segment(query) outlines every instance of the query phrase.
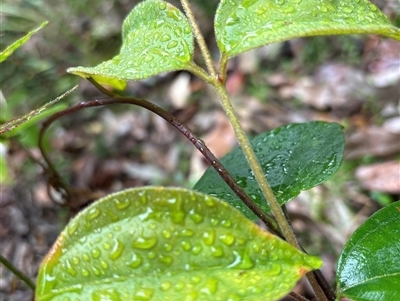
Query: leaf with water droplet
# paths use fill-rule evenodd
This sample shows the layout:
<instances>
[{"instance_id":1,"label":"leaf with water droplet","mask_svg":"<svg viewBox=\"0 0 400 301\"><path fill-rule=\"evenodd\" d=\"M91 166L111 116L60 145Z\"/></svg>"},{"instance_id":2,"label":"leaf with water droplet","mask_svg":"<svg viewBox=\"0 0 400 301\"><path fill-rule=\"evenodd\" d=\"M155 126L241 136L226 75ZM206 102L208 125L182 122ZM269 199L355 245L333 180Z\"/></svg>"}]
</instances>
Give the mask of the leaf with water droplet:
<instances>
[{"instance_id":1,"label":"leaf with water droplet","mask_svg":"<svg viewBox=\"0 0 400 301\"><path fill-rule=\"evenodd\" d=\"M68 68L68 72L87 78L91 77L100 83L115 86L115 82L119 84L126 81L143 79L164 72L184 69L192 59L194 48L192 31L187 19L179 9L164 1L160 0L146 0L135 7L124 21L122 31L122 37L123 43L119 54L112 59L104 62L95 67L80 67Z\"/></svg>"},{"instance_id":2,"label":"leaf with water droplet","mask_svg":"<svg viewBox=\"0 0 400 301\"><path fill-rule=\"evenodd\" d=\"M336 276L338 285L337 293L339 297L346 297L353 300L373 301L378 300L387 301L400 300L400 263L399 259L400 241L400 200L383 208L374 214L354 232L344 247L339 259Z\"/></svg>"},{"instance_id":3,"label":"leaf with water droplet","mask_svg":"<svg viewBox=\"0 0 400 301\"><path fill-rule=\"evenodd\" d=\"M250 142L268 181L279 203L284 204L298 195L300 191L309 189L329 179L337 170L342 162L344 147L344 139L341 126L336 123L314 121L300 124L291 124L277 128L269 132L253 137ZM240 148L236 148L223 158L221 162L250 197L267 212L271 211L262 194L251 170ZM194 189L223 199L238 209L245 215L253 220L258 219L231 190L211 166L196 184Z\"/></svg>"},{"instance_id":4,"label":"leaf with water droplet","mask_svg":"<svg viewBox=\"0 0 400 301\"><path fill-rule=\"evenodd\" d=\"M320 0L228 0L220 1L215 18L215 29L218 46L222 53L229 57L234 56L254 48L273 43L299 37L323 35L348 34L377 34L400 40L400 30L391 24L386 16L367 0L352 0L342 1Z\"/></svg>"},{"instance_id":5,"label":"leaf with water droplet","mask_svg":"<svg viewBox=\"0 0 400 301\"><path fill-rule=\"evenodd\" d=\"M188 300L186 296L199 300L207 301L222 300L245 300L261 301L276 300L289 292L305 272L321 267L321 259L305 254L294 248L284 241L261 229L224 201L194 191L177 188L147 187L127 190L106 197L96 202L77 215L60 235L53 247L42 263L39 271L36 294L36 301L91 300L108 300L112 301L145 300L161 301L168 300ZM181 218L177 221L174 216L177 212ZM193 219L194 214L203 217ZM116 227L124 231L115 231Z\"/></svg>"}]
</instances>

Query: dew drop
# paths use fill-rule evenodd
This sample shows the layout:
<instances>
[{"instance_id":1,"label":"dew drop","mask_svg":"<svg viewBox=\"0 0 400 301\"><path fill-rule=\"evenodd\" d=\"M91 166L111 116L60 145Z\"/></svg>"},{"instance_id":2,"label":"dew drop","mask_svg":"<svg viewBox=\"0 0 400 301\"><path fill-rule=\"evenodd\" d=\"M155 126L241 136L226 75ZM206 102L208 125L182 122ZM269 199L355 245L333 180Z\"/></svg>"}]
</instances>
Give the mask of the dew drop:
<instances>
[{"instance_id":1,"label":"dew drop","mask_svg":"<svg viewBox=\"0 0 400 301\"><path fill-rule=\"evenodd\" d=\"M184 282L180 281L179 281L175 284L174 288L177 290L182 290L184 287L185 286Z\"/></svg>"},{"instance_id":2,"label":"dew drop","mask_svg":"<svg viewBox=\"0 0 400 301\"><path fill-rule=\"evenodd\" d=\"M266 275L271 276L276 276L280 274L281 272L281 267L280 265L276 263L272 263L269 267L270 268L266 271Z\"/></svg>"},{"instance_id":3,"label":"dew drop","mask_svg":"<svg viewBox=\"0 0 400 301\"><path fill-rule=\"evenodd\" d=\"M204 199L204 203L209 207L213 207L217 204L216 203L214 199L207 196Z\"/></svg>"},{"instance_id":4,"label":"dew drop","mask_svg":"<svg viewBox=\"0 0 400 301\"><path fill-rule=\"evenodd\" d=\"M159 3L159 9L164 10L165 10L167 6L166 2L162 1Z\"/></svg>"},{"instance_id":5,"label":"dew drop","mask_svg":"<svg viewBox=\"0 0 400 301\"><path fill-rule=\"evenodd\" d=\"M100 262L101 267L104 269L108 269L108 267L109 267L107 262L103 260Z\"/></svg>"},{"instance_id":6,"label":"dew drop","mask_svg":"<svg viewBox=\"0 0 400 301\"><path fill-rule=\"evenodd\" d=\"M196 244L192 249L192 254L197 255L201 252L202 248L203 247L199 244Z\"/></svg>"},{"instance_id":7,"label":"dew drop","mask_svg":"<svg viewBox=\"0 0 400 301\"><path fill-rule=\"evenodd\" d=\"M73 257L72 260L71 260L74 265L78 265L80 261L81 260L77 257Z\"/></svg>"},{"instance_id":8,"label":"dew drop","mask_svg":"<svg viewBox=\"0 0 400 301\"><path fill-rule=\"evenodd\" d=\"M215 294L217 290L218 282L219 282L218 279L212 278L207 280L205 287L204 287L200 290L201 292L206 294L211 295Z\"/></svg>"},{"instance_id":9,"label":"dew drop","mask_svg":"<svg viewBox=\"0 0 400 301\"><path fill-rule=\"evenodd\" d=\"M138 237L133 243L133 247L141 249L150 249L154 247L157 243L157 237Z\"/></svg>"},{"instance_id":10,"label":"dew drop","mask_svg":"<svg viewBox=\"0 0 400 301\"><path fill-rule=\"evenodd\" d=\"M209 229L203 233L203 237L202 237L205 244L209 246L213 245L215 238L215 233L213 229Z\"/></svg>"},{"instance_id":11,"label":"dew drop","mask_svg":"<svg viewBox=\"0 0 400 301\"><path fill-rule=\"evenodd\" d=\"M161 41L164 42L166 42L171 40L171 36L169 34L165 34L161 37Z\"/></svg>"},{"instance_id":12,"label":"dew drop","mask_svg":"<svg viewBox=\"0 0 400 301\"><path fill-rule=\"evenodd\" d=\"M167 45L167 48L170 49L175 48L178 44L179 43L175 40L172 40L174 41L170 41Z\"/></svg>"},{"instance_id":13,"label":"dew drop","mask_svg":"<svg viewBox=\"0 0 400 301\"><path fill-rule=\"evenodd\" d=\"M190 26L185 26L184 31L185 34L189 34L192 33L192 30Z\"/></svg>"},{"instance_id":14,"label":"dew drop","mask_svg":"<svg viewBox=\"0 0 400 301\"><path fill-rule=\"evenodd\" d=\"M172 258L174 257L163 255L159 255L159 262L164 263L168 266L170 266L172 263L174 259Z\"/></svg>"},{"instance_id":15,"label":"dew drop","mask_svg":"<svg viewBox=\"0 0 400 301\"><path fill-rule=\"evenodd\" d=\"M77 271L72 267L69 261L70 260L66 260L63 266L64 270L72 276L75 277L77 275Z\"/></svg>"},{"instance_id":16,"label":"dew drop","mask_svg":"<svg viewBox=\"0 0 400 301\"><path fill-rule=\"evenodd\" d=\"M151 55L146 55L144 59L145 62L150 62L154 60L154 57Z\"/></svg>"},{"instance_id":17,"label":"dew drop","mask_svg":"<svg viewBox=\"0 0 400 301\"><path fill-rule=\"evenodd\" d=\"M172 286L171 282L169 281L165 281L161 283L160 288L162 291L166 291L170 289Z\"/></svg>"},{"instance_id":18,"label":"dew drop","mask_svg":"<svg viewBox=\"0 0 400 301\"><path fill-rule=\"evenodd\" d=\"M171 244L165 243L164 246L164 250L168 252L172 250L173 246Z\"/></svg>"},{"instance_id":19,"label":"dew drop","mask_svg":"<svg viewBox=\"0 0 400 301\"><path fill-rule=\"evenodd\" d=\"M135 268L139 267L142 263L142 258L140 254L137 254L133 252L132 255L132 256L131 260L126 264L130 267Z\"/></svg>"},{"instance_id":20,"label":"dew drop","mask_svg":"<svg viewBox=\"0 0 400 301\"><path fill-rule=\"evenodd\" d=\"M201 215L197 213L192 209L193 210L190 210L189 214L189 218L193 220L196 224L201 223L204 219L205 218Z\"/></svg>"},{"instance_id":21,"label":"dew drop","mask_svg":"<svg viewBox=\"0 0 400 301\"><path fill-rule=\"evenodd\" d=\"M189 242L185 240L183 240L182 242L181 240L181 244L182 248L186 251L190 251L191 250L191 246L190 242Z\"/></svg>"},{"instance_id":22,"label":"dew drop","mask_svg":"<svg viewBox=\"0 0 400 301\"><path fill-rule=\"evenodd\" d=\"M127 198L123 199L114 199L114 201L115 205L118 210L123 210L130 206L131 203L129 199Z\"/></svg>"},{"instance_id":23,"label":"dew drop","mask_svg":"<svg viewBox=\"0 0 400 301\"><path fill-rule=\"evenodd\" d=\"M93 266L92 269L93 273L95 276L99 276L101 274L101 270L100 270L97 268Z\"/></svg>"},{"instance_id":24,"label":"dew drop","mask_svg":"<svg viewBox=\"0 0 400 301\"><path fill-rule=\"evenodd\" d=\"M119 293L119 292L114 289L109 289L105 290L97 290L94 292L93 292L91 300L94 301L102 301L107 300L118 301L122 301L121 297Z\"/></svg>"},{"instance_id":25,"label":"dew drop","mask_svg":"<svg viewBox=\"0 0 400 301\"><path fill-rule=\"evenodd\" d=\"M224 256L224 251L222 247L220 246L211 246L210 250L212 255L212 256L216 257L220 257Z\"/></svg>"},{"instance_id":26,"label":"dew drop","mask_svg":"<svg viewBox=\"0 0 400 301\"><path fill-rule=\"evenodd\" d=\"M105 242L103 245L103 247L105 250L109 250L111 248L111 244L109 242Z\"/></svg>"},{"instance_id":27,"label":"dew drop","mask_svg":"<svg viewBox=\"0 0 400 301\"><path fill-rule=\"evenodd\" d=\"M91 276L90 275L90 274L89 270L88 270L84 268L81 269L81 274L85 277Z\"/></svg>"},{"instance_id":28,"label":"dew drop","mask_svg":"<svg viewBox=\"0 0 400 301\"><path fill-rule=\"evenodd\" d=\"M112 260L116 260L117 259L121 256L125 246L123 243L118 240L116 240L112 250L108 257Z\"/></svg>"},{"instance_id":29,"label":"dew drop","mask_svg":"<svg viewBox=\"0 0 400 301\"><path fill-rule=\"evenodd\" d=\"M232 221L228 219L224 220L221 221L221 225L227 228L231 227L232 225Z\"/></svg>"},{"instance_id":30,"label":"dew drop","mask_svg":"<svg viewBox=\"0 0 400 301\"><path fill-rule=\"evenodd\" d=\"M191 277L191 279L192 283L196 284L200 282L201 281L201 277L197 276L195 276Z\"/></svg>"},{"instance_id":31,"label":"dew drop","mask_svg":"<svg viewBox=\"0 0 400 301\"><path fill-rule=\"evenodd\" d=\"M182 236L188 237L192 237L194 235L194 231L190 229L185 229L181 231L180 234Z\"/></svg>"},{"instance_id":32,"label":"dew drop","mask_svg":"<svg viewBox=\"0 0 400 301\"><path fill-rule=\"evenodd\" d=\"M225 234L223 234L218 237L222 242L228 246L230 246L234 244L235 240L235 236L229 233Z\"/></svg>"},{"instance_id":33,"label":"dew drop","mask_svg":"<svg viewBox=\"0 0 400 301\"><path fill-rule=\"evenodd\" d=\"M133 300L143 301L147 301L151 299L154 293L154 290L149 288L141 288L140 290L136 291L133 295Z\"/></svg>"},{"instance_id":34,"label":"dew drop","mask_svg":"<svg viewBox=\"0 0 400 301\"><path fill-rule=\"evenodd\" d=\"M172 234L171 231L170 231L166 229L165 229L163 230L162 231L162 235L167 239L171 238Z\"/></svg>"},{"instance_id":35,"label":"dew drop","mask_svg":"<svg viewBox=\"0 0 400 301\"><path fill-rule=\"evenodd\" d=\"M91 221L95 219L100 216L101 212L102 211L98 208L91 208L88 212L86 216L86 219L89 221Z\"/></svg>"},{"instance_id":36,"label":"dew drop","mask_svg":"<svg viewBox=\"0 0 400 301\"><path fill-rule=\"evenodd\" d=\"M79 225L79 222L77 220L73 220L68 226L68 230L67 230L69 235L72 236L76 231Z\"/></svg>"}]
</instances>

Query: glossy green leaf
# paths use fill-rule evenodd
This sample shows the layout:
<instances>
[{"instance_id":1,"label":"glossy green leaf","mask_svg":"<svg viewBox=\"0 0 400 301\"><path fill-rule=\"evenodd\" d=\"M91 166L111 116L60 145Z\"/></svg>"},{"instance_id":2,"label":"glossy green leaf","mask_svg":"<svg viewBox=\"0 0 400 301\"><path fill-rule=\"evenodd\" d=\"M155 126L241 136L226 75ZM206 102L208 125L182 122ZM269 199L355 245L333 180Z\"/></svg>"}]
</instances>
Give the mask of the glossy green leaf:
<instances>
[{"instance_id":1,"label":"glossy green leaf","mask_svg":"<svg viewBox=\"0 0 400 301\"><path fill-rule=\"evenodd\" d=\"M19 48L28 41L31 37L32 36L48 24L48 21L45 21L37 28L31 31L23 37L20 39L19 39L9 46L3 51L0 54L0 62L2 62L8 58L13 52Z\"/></svg>"},{"instance_id":2,"label":"glossy green leaf","mask_svg":"<svg viewBox=\"0 0 400 301\"><path fill-rule=\"evenodd\" d=\"M218 45L222 53L230 57L234 56L254 48L268 44L299 37L322 35L347 34L378 34L400 40L400 30L392 25L385 15L367 0L260 0L221 0L215 19L215 29Z\"/></svg>"},{"instance_id":3,"label":"glossy green leaf","mask_svg":"<svg viewBox=\"0 0 400 301\"><path fill-rule=\"evenodd\" d=\"M165 1L159 0L146 0L135 7L124 21L122 35L123 43L120 53L112 59L92 68L78 67L68 69L68 72L87 78L90 77L94 78L97 82L111 84L103 81L106 79L117 79L122 81L143 79L163 72L184 69L192 59L194 48L192 31L187 19L180 10Z\"/></svg>"},{"instance_id":4,"label":"glossy green leaf","mask_svg":"<svg viewBox=\"0 0 400 301\"><path fill-rule=\"evenodd\" d=\"M206 301L239 300L265 301L278 299L289 292L304 273L321 266L321 260L317 257L306 255L268 232L263 231L226 203L218 199L192 191L178 188L147 187L128 190L107 196L88 207L72 220L61 234L41 265L38 278L36 296L36 301L98 301L102 300L117 301L150 300L155 301L198 300Z\"/></svg>"},{"instance_id":5,"label":"glossy green leaf","mask_svg":"<svg viewBox=\"0 0 400 301\"><path fill-rule=\"evenodd\" d=\"M277 128L269 132L261 134L251 139L250 142L279 204L284 204L298 195L300 191L309 189L327 180L336 172L340 165L343 157L344 139L340 124L315 121L301 124L291 124ZM237 147L220 161L232 175L240 186L244 188L247 194L267 212L271 211L261 192L241 149ZM245 215L253 220L257 218L232 191L211 166L196 184L194 189L217 197L226 201L241 211Z\"/></svg>"},{"instance_id":6,"label":"glossy green leaf","mask_svg":"<svg viewBox=\"0 0 400 301\"><path fill-rule=\"evenodd\" d=\"M337 272L338 296L344 296L356 301L387 301L400 300L400 200L381 209L373 215L355 231L346 244L339 258Z\"/></svg>"}]
</instances>

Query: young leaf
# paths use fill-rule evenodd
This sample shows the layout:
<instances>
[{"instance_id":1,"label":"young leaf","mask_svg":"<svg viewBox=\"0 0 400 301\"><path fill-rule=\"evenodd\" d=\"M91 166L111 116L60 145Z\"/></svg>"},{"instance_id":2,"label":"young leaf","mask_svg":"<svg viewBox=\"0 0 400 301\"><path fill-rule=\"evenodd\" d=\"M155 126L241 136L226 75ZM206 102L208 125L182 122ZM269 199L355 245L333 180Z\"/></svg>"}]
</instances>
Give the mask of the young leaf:
<instances>
[{"instance_id":1,"label":"young leaf","mask_svg":"<svg viewBox=\"0 0 400 301\"><path fill-rule=\"evenodd\" d=\"M36 33L48 24L48 21L45 21L37 28L31 31L23 37L19 39L9 46L4 50L0 53L0 62L2 62L6 60L13 52L27 42L31 37L33 35Z\"/></svg>"},{"instance_id":2,"label":"young leaf","mask_svg":"<svg viewBox=\"0 0 400 301\"><path fill-rule=\"evenodd\" d=\"M317 257L306 255L273 235L260 229L225 202L197 192L178 188L147 187L127 190L108 196L91 205L75 217L61 234L51 250L42 263L39 272L36 294L36 301L91 300L128 301L139 300L159 301L174 300L200 300L204 301L239 300L265 301L278 299L288 293L304 273L321 266L321 260Z\"/></svg>"},{"instance_id":3,"label":"young leaf","mask_svg":"<svg viewBox=\"0 0 400 301\"><path fill-rule=\"evenodd\" d=\"M343 157L344 143L344 138L339 124L315 121L301 124L290 124L256 136L249 140L269 183L279 203L284 204L298 195L300 191L309 189L327 180L336 172L340 165ZM221 162L247 194L267 212L271 211L261 192L252 172L240 148L236 148L223 158ZM233 206L239 209L244 215L253 220L258 219L232 191L211 166L196 184L193 189L212 195L229 202Z\"/></svg>"},{"instance_id":4,"label":"young leaf","mask_svg":"<svg viewBox=\"0 0 400 301\"><path fill-rule=\"evenodd\" d=\"M218 46L222 53L229 57L234 56L254 48L268 44L299 37L322 35L345 34L378 34L400 40L400 30L392 25L385 15L367 0L349 0L343 1L333 0L221 0L215 18L215 29Z\"/></svg>"},{"instance_id":5,"label":"young leaf","mask_svg":"<svg viewBox=\"0 0 400 301\"><path fill-rule=\"evenodd\" d=\"M63 98L72 92L77 89L78 86L75 86L60 96L39 108L32 111L24 115L8 121L0 125L0 137L6 139L17 134L21 130L26 128L31 125L48 116L53 114L66 108L66 105L59 105L53 108L50 108L58 102Z\"/></svg>"},{"instance_id":6,"label":"young leaf","mask_svg":"<svg viewBox=\"0 0 400 301\"><path fill-rule=\"evenodd\" d=\"M399 259L400 249L400 200L383 208L373 215L355 231L346 244L339 258L336 278L338 285L338 296L343 296L356 301L373 301L378 300L385 301L400 300L400 263Z\"/></svg>"},{"instance_id":7,"label":"young leaf","mask_svg":"<svg viewBox=\"0 0 400 301\"><path fill-rule=\"evenodd\" d=\"M163 72L184 69L192 59L194 47L192 31L187 19L180 10L165 1L159 0L146 0L136 6L126 18L123 25L122 38L123 42L120 53L112 59L102 63L95 67L82 67L70 68L66 71L86 78L93 77L97 82L111 84L105 79L116 79L124 81L143 79Z\"/></svg>"}]
</instances>

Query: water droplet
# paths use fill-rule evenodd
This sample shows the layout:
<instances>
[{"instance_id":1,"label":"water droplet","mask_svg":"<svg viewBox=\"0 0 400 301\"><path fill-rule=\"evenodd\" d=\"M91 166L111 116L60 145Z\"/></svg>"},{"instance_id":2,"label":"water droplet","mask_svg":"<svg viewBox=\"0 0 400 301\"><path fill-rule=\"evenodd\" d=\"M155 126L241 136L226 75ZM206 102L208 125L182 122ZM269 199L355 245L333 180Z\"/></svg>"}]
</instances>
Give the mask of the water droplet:
<instances>
[{"instance_id":1,"label":"water droplet","mask_svg":"<svg viewBox=\"0 0 400 301\"><path fill-rule=\"evenodd\" d=\"M93 266L92 269L93 273L95 276L99 276L101 274L101 270L100 270L97 268Z\"/></svg>"},{"instance_id":2,"label":"water droplet","mask_svg":"<svg viewBox=\"0 0 400 301\"><path fill-rule=\"evenodd\" d=\"M180 236L191 237L194 235L194 231L190 229L185 229L180 232Z\"/></svg>"},{"instance_id":3,"label":"water droplet","mask_svg":"<svg viewBox=\"0 0 400 301\"><path fill-rule=\"evenodd\" d=\"M90 274L89 270L88 270L84 268L81 269L81 274L85 277L91 276L90 275Z\"/></svg>"},{"instance_id":4,"label":"water droplet","mask_svg":"<svg viewBox=\"0 0 400 301\"><path fill-rule=\"evenodd\" d=\"M201 292L206 294L211 295L216 293L219 280L214 278L212 278L207 280L205 287L204 287L200 290Z\"/></svg>"},{"instance_id":5,"label":"water droplet","mask_svg":"<svg viewBox=\"0 0 400 301\"><path fill-rule=\"evenodd\" d=\"M222 242L228 246L230 246L234 244L235 240L235 236L229 233L225 234L223 234L218 237Z\"/></svg>"},{"instance_id":6,"label":"water droplet","mask_svg":"<svg viewBox=\"0 0 400 301\"><path fill-rule=\"evenodd\" d=\"M197 255L201 252L202 248L202 247L200 244L196 244L192 249L192 254Z\"/></svg>"},{"instance_id":7,"label":"water droplet","mask_svg":"<svg viewBox=\"0 0 400 301\"><path fill-rule=\"evenodd\" d=\"M206 196L204 199L204 203L209 207L214 207L216 204L215 200L213 198Z\"/></svg>"},{"instance_id":8,"label":"water droplet","mask_svg":"<svg viewBox=\"0 0 400 301\"><path fill-rule=\"evenodd\" d=\"M214 226L218 225L219 224L219 220L215 218L211 218L210 220L210 224Z\"/></svg>"},{"instance_id":9,"label":"water droplet","mask_svg":"<svg viewBox=\"0 0 400 301\"><path fill-rule=\"evenodd\" d=\"M165 10L167 6L166 2L162 1L160 2L159 3L159 9L161 10Z\"/></svg>"},{"instance_id":10,"label":"water droplet","mask_svg":"<svg viewBox=\"0 0 400 301\"><path fill-rule=\"evenodd\" d=\"M164 246L165 251L169 252L170 251L172 250L173 246L171 244L165 243Z\"/></svg>"},{"instance_id":11,"label":"water droplet","mask_svg":"<svg viewBox=\"0 0 400 301\"><path fill-rule=\"evenodd\" d=\"M170 49L175 48L178 44L179 43L175 40L172 40L174 41L170 41L167 45L167 48Z\"/></svg>"},{"instance_id":12,"label":"water droplet","mask_svg":"<svg viewBox=\"0 0 400 301\"><path fill-rule=\"evenodd\" d=\"M195 276L191 277L191 279L192 283L196 284L200 282L201 281L201 277L197 276Z\"/></svg>"},{"instance_id":13,"label":"water droplet","mask_svg":"<svg viewBox=\"0 0 400 301\"><path fill-rule=\"evenodd\" d=\"M114 202L117 209L122 210L123 210L130 206L131 203L129 199L127 198L123 199L114 199Z\"/></svg>"},{"instance_id":14,"label":"water droplet","mask_svg":"<svg viewBox=\"0 0 400 301\"><path fill-rule=\"evenodd\" d=\"M159 262L164 263L168 266L170 266L172 263L174 259L172 258L174 257L163 255L159 255Z\"/></svg>"},{"instance_id":15,"label":"water droplet","mask_svg":"<svg viewBox=\"0 0 400 301\"><path fill-rule=\"evenodd\" d=\"M210 250L212 255L212 256L217 257L222 257L224 254L224 249L220 246L211 246Z\"/></svg>"},{"instance_id":16,"label":"water droplet","mask_svg":"<svg viewBox=\"0 0 400 301\"><path fill-rule=\"evenodd\" d=\"M145 62L149 62L154 60L154 57L151 55L149 54L145 56L144 60Z\"/></svg>"},{"instance_id":17,"label":"water droplet","mask_svg":"<svg viewBox=\"0 0 400 301\"><path fill-rule=\"evenodd\" d=\"M172 286L172 285L170 281L164 281L166 282L162 282L160 286L160 288L162 291L166 291L169 290Z\"/></svg>"},{"instance_id":18,"label":"water droplet","mask_svg":"<svg viewBox=\"0 0 400 301\"><path fill-rule=\"evenodd\" d=\"M191 246L190 242L189 242L185 240L183 240L182 242L181 240L181 244L182 248L186 251L190 251L191 250Z\"/></svg>"},{"instance_id":19,"label":"water droplet","mask_svg":"<svg viewBox=\"0 0 400 301\"><path fill-rule=\"evenodd\" d=\"M165 34L161 37L161 41L164 42L166 42L171 40L171 36L169 34Z\"/></svg>"},{"instance_id":20,"label":"water droplet","mask_svg":"<svg viewBox=\"0 0 400 301\"><path fill-rule=\"evenodd\" d=\"M271 276L276 276L280 274L281 272L281 266L279 264L275 263L272 263L269 265L269 269L266 271L266 275Z\"/></svg>"},{"instance_id":21,"label":"water droplet","mask_svg":"<svg viewBox=\"0 0 400 301\"><path fill-rule=\"evenodd\" d=\"M68 230L67 230L69 235L72 236L76 231L79 225L79 224L78 220L73 220L68 226Z\"/></svg>"},{"instance_id":22,"label":"water droplet","mask_svg":"<svg viewBox=\"0 0 400 301\"><path fill-rule=\"evenodd\" d=\"M147 253L147 258L152 259L154 259L157 255L157 253L153 251L151 251Z\"/></svg>"},{"instance_id":23,"label":"water droplet","mask_svg":"<svg viewBox=\"0 0 400 301\"><path fill-rule=\"evenodd\" d=\"M180 281L179 281L175 284L174 288L177 290L182 290L184 287L185 286L184 282Z\"/></svg>"},{"instance_id":24,"label":"water droplet","mask_svg":"<svg viewBox=\"0 0 400 301\"><path fill-rule=\"evenodd\" d=\"M111 248L111 244L109 242L105 242L103 245L103 247L105 250L109 250Z\"/></svg>"},{"instance_id":25,"label":"water droplet","mask_svg":"<svg viewBox=\"0 0 400 301\"><path fill-rule=\"evenodd\" d=\"M81 260L77 257L73 257L72 259L72 263L75 265L78 265L80 261Z\"/></svg>"},{"instance_id":26,"label":"water droplet","mask_svg":"<svg viewBox=\"0 0 400 301\"><path fill-rule=\"evenodd\" d=\"M123 243L117 240L116 240L112 250L108 257L112 260L116 260L117 259L121 256L125 246Z\"/></svg>"},{"instance_id":27,"label":"water droplet","mask_svg":"<svg viewBox=\"0 0 400 301\"><path fill-rule=\"evenodd\" d=\"M83 260L86 261L90 261L90 258L88 254L86 253L85 252L82 256Z\"/></svg>"},{"instance_id":28,"label":"water droplet","mask_svg":"<svg viewBox=\"0 0 400 301\"><path fill-rule=\"evenodd\" d=\"M149 288L141 288L141 289L133 294L133 299L135 300L142 301L146 301L150 300L154 293L154 290Z\"/></svg>"},{"instance_id":29,"label":"water droplet","mask_svg":"<svg viewBox=\"0 0 400 301\"><path fill-rule=\"evenodd\" d=\"M86 219L89 221L91 221L95 219L100 216L101 212L102 211L98 208L91 208L88 212L86 216Z\"/></svg>"},{"instance_id":30,"label":"water droplet","mask_svg":"<svg viewBox=\"0 0 400 301\"><path fill-rule=\"evenodd\" d=\"M275 4L278 5L283 5L285 1L286 0L275 0Z\"/></svg>"},{"instance_id":31,"label":"water droplet","mask_svg":"<svg viewBox=\"0 0 400 301\"><path fill-rule=\"evenodd\" d=\"M107 262L103 260L100 262L101 267L104 269L108 269L108 267L109 267Z\"/></svg>"},{"instance_id":32,"label":"water droplet","mask_svg":"<svg viewBox=\"0 0 400 301\"><path fill-rule=\"evenodd\" d=\"M187 34L193 33L192 32L192 30L190 26L186 26L184 29L184 33Z\"/></svg>"},{"instance_id":33,"label":"water droplet","mask_svg":"<svg viewBox=\"0 0 400 301\"><path fill-rule=\"evenodd\" d=\"M140 254L137 254L133 252L132 255L131 260L126 264L130 267L135 268L139 267L142 263L142 258Z\"/></svg>"},{"instance_id":34,"label":"water droplet","mask_svg":"<svg viewBox=\"0 0 400 301\"><path fill-rule=\"evenodd\" d=\"M232 226L232 221L228 219L224 220L222 220L221 223L222 226L228 228Z\"/></svg>"},{"instance_id":35,"label":"water droplet","mask_svg":"<svg viewBox=\"0 0 400 301\"><path fill-rule=\"evenodd\" d=\"M170 231L166 229L165 229L163 230L162 231L162 235L167 239L171 238L172 234L171 231Z\"/></svg>"},{"instance_id":36,"label":"water droplet","mask_svg":"<svg viewBox=\"0 0 400 301\"><path fill-rule=\"evenodd\" d=\"M203 237L202 237L205 244L209 246L213 245L215 238L215 233L213 229L209 229L203 233Z\"/></svg>"},{"instance_id":37,"label":"water droplet","mask_svg":"<svg viewBox=\"0 0 400 301\"><path fill-rule=\"evenodd\" d=\"M122 301L121 297L118 291L114 289L105 289L101 290L96 290L96 291L92 293L92 297L91 300L94 301L100 301L109 300L118 301ZM75 298L74 301L76 300Z\"/></svg>"},{"instance_id":38,"label":"water droplet","mask_svg":"<svg viewBox=\"0 0 400 301\"><path fill-rule=\"evenodd\" d=\"M189 218L191 219L197 224L202 222L204 218L202 215L195 213L195 212L193 209L189 211Z\"/></svg>"},{"instance_id":39,"label":"water droplet","mask_svg":"<svg viewBox=\"0 0 400 301\"><path fill-rule=\"evenodd\" d=\"M73 276L73 277L77 275L77 271L72 267L69 261L70 260L66 260L64 264L63 265L63 269L72 276Z\"/></svg>"},{"instance_id":40,"label":"water droplet","mask_svg":"<svg viewBox=\"0 0 400 301\"><path fill-rule=\"evenodd\" d=\"M157 243L158 240L157 237L138 237L133 243L133 247L141 249L150 249L154 247Z\"/></svg>"}]
</instances>

